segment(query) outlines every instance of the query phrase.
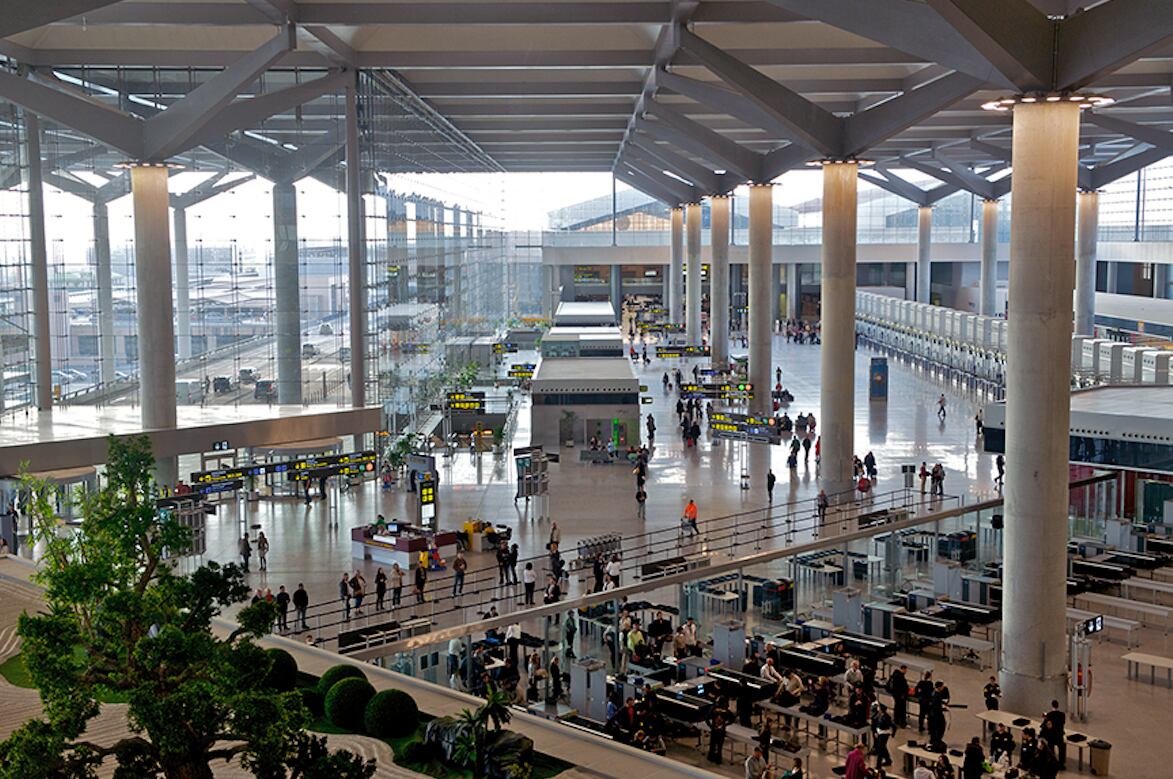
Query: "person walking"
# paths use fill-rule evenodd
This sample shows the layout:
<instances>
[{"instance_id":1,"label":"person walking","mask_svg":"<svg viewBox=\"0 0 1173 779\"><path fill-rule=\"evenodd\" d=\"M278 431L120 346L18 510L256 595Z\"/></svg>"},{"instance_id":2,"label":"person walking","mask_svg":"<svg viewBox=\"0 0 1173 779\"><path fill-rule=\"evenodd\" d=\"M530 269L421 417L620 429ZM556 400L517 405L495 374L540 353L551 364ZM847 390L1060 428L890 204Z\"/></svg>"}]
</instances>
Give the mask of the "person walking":
<instances>
[{"instance_id":1,"label":"person walking","mask_svg":"<svg viewBox=\"0 0 1173 779\"><path fill-rule=\"evenodd\" d=\"M546 549L549 550L560 545L561 537L561 532L556 521L552 521Z\"/></svg>"},{"instance_id":2,"label":"person walking","mask_svg":"<svg viewBox=\"0 0 1173 779\"><path fill-rule=\"evenodd\" d=\"M820 489L816 500L818 521L821 526L825 522L827 510L829 506L829 500L824 490Z\"/></svg>"},{"instance_id":3,"label":"person walking","mask_svg":"<svg viewBox=\"0 0 1173 779\"><path fill-rule=\"evenodd\" d=\"M647 496L646 492L642 487L638 487L636 493L635 497L637 504L637 520L642 521L646 520L646 504Z\"/></svg>"},{"instance_id":4,"label":"person walking","mask_svg":"<svg viewBox=\"0 0 1173 779\"><path fill-rule=\"evenodd\" d=\"M979 407L976 412L974 420L975 422L975 428L976 436L981 437L984 435L983 410Z\"/></svg>"},{"instance_id":5,"label":"person walking","mask_svg":"<svg viewBox=\"0 0 1173 779\"><path fill-rule=\"evenodd\" d=\"M965 748L961 773L963 779L981 779L984 773L985 755L980 742L980 737L974 736Z\"/></svg>"},{"instance_id":6,"label":"person walking","mask_svg":"<svg viewBox=\"0 0 1173 779\"><path fill-rule=\"evenodd\" d=\"M401 597L405 575L398 563L394 563L390 574L392 593L392 607L401 605Z\"/></svg>"},{"instance_id":7,"label":"person walking","mask_svg":"<svg viewBox=\"0 0 1173 779\"><path fill-rule=\"evenodd\" d=\"M454 573L452 596L455 597L462 594L463 590L465 575L467 568L467 564L462 551L457 551L452 566Z\"/></svg>"},{"instance_id":8,"label":"person walking","mask_svg":"<svg viewBox=\"0 0 1173 779\"><path fill-rule=\"evenodd\" d=\"M695 502L690 498L684 510L683 519L690 529L691 535L699 535L699 530L697 522L698 512Z\"/></svg>"},{"instance_id":9,"label":"person walking","mask_svg":"<svg viewBox=\"0 0 1173 779\"><path fill-rule=\"evenodd\" d=\"M414 591L417 605L424 603L426 599L425 592L428 575L426 566L422 565L417 565L414 574Z\"/></svg>"},{"instance_id":10,"label":"person walking","mask_svg":"<svg viewBox=\"0 0 1173 779\"><path fill-rule=\"evenodd\" d=\"M888 746L889 739L895 734L895 728L892 718L889 714L887 708L883 703L879 703L877 713L872 720L872 730L874 738L874 746L873 750L876 757L876 768L880 769L893 763Z\"/></svg>"},{"instance_id":11,"label":"person walking","mask_svg":"<svg viewBox=\"0 0 1173 779\"><path fill-rule=\"evenodd\" d=\"M994 481L998 488L1002 488L1004 481L1005 459L1003 454L999 453L995 459L995 463L997 475Z\"/></svg>"},{"instance_id":12,"label":"person walking","mask_svg":"<svg viewBox=\"0 0 1173 779\"><path fill-rule=\"evenodd\" d=\"M356 570L351 578L350 584L354 600L355 610L356 615L362 615L363 613L361 609L363 600L365 595L365 579L360 571Z\"/></svg>"},{"instance_id":13,"label":"person walking","mask_svg":"<svg viewBox=\"0 0 1173 779\"><path fill-rule=\"evenodd\" d=\"M508 555L508 561L511 583L516 585L519 580L516 566L519 559L519 549L518 544L514 543L510 547Z\"/></svg>"},{"instance_id":14,"label":"person walking","mask_svg":"<svg viewBox=\"0 0 1173 779\"><path fill-rule=\"evenodd\" d=\"M926 461L922 461L919 472L920 484L920 494L923 495L926 493L926 483L930 474Z\"/></svg>"},{"instance_id":15,"label":"person walking","mask_svg":"<svg viewBox=\"0 0 1173 779\"><path fill-rule=\"evenodd\" d=\"M379 567L376 572L375 579L376 607L377 611L382 611L385 607L385 599L387 587L387 576L383 569Z\"/></svg>"},{"instance_id":16,"label":"person walking","mask_svg":"<svg viewBox=\"0 0 1173 779\"><path fill-rule=\"evenodd\" d=\"M281 585L275 599L278 610L278 629L283 632L288 630L288 611L290 603L290 596L286 591L284 585Z\"/></svg>"},{"instance_id":17,"label":"person walking","mask_svg":"<svg viewBox=\"0 0 1173 779\"><path fill-rule=\"evenodd\" d=\"M307 629L306 617L309 603L308 593L305 589L303 583L299 583L292 597L292 601L297 615L297 619L299 623L299 630L303 632Z\"/></svg>"},{"instance_id":18,"label":"person walking","mask_svg":"<svg viewBox=\"0 0 1173 779\"><path fill-rule=\"evenodd\" d=\"M243 561L243 571L246 573L250 572L249 563L252 551L252 547L247 533L242 536L239 545L239 553Z\"/></svg>"},{"instance_id":19,"label":"person walking","mask_svg":"<svg viewBox=\"0 0 1173 779\"><path fill-rule=\"evenodd\" d=\"M907 728L907 706L909 695L909 689L907 677L907 664L902 664L890 674L887 683L888 692L892 695L894 703L893 710L894 725L898 728Z\"/></svg>"},{"instance_id":20,"label":"person walking","mask_svg":"<svg viewBox=\"0 0 1173 779\"><path fill-rule=\"evenodd\" d=\"M929 714L932 707L933 695L932 671L925 671L915 687L914 693L918 701L918 730L924 732Z\"/></svg>"},{"instance_id":21,"label":"person walking","mask_svg":"<svg viewBox=\"0 0 1173 779\"><path fill-rule=\"evenodd\" d=\"M804 455L804 466L809 463L809 458L812 446L811 442L811 438L809 435L802 438L802 443Z\"/></svg>"},{"instance_id":22,"label":"person walking","mask_svg":"<svg viewBox=\"0 0 1173 779\"><path fill-rule=\"evenodd\" d=\"M937 415L941 421L945 420L947 415L946 408L946 399L944 394L941 393L937 402L938 408Z\"/></svg>"},{"instance_id":23,"label":"person walking","mask_svg":"<svg viewBox=\"0 0 1173 779\"><path fill-rule=\"evenodd\" d=\"M620 559L618 554L613 554L610 560L606 565L604 571L606 576L609 576L615 587L619 586L620 580L621 568Z\"/></svg>"},{"instance_id":24,"label":"person walking","mask_svg":"<svg viewBox=\"0 0 1173 779\"><path fill-rule=\"evenodd\" d=\"M763 755L762 746L755 746L752 755L746 759L744 766L745 768L745 779L767 779L769 768L767 761Z\"/></svg>"},{"instance_id":25,"label":"person walking","mask_svg":"<svg viewBox=\"0 0 1173 779\"><path fill-rule=\"evenodd\" d=\"M267 570L267 554L269 550L269 542L263 531L260 531L257 538L256 547L259 563L259 568L262 572Z\"/></svg>"},{"instance_id":26,"label":"person walking","mask_svg":"<svg viewBox=\"0 0 1173 779\"><path fill-rule=\"evenodd\" d=\"M345 612L345 619L349 622L351 607L351 593L348 574L344 573L339 583L339 598L343 601Z\"/></svg>"},{"instance_id":27,"label":"person walking","mask_svg":"<svg viewBox=\"0 0 1173 779\"><path fill-rule=\"evenodd\" d=\"M864 744L859 741L848 754L846 760L844 774L844 779L867 779L868 775L868 770L866 766L866 754Z\"/></svg>"},{"instance_id":28,"label":"person walking","mask_svg":"<svg viewBox=\"0 0 1173 779\"><path fill-rule=\"evenodd\" d=\"M771 467L768 471L766 479L767 494L769 503L772 504L773 500L773 493L776 481L776 477Z\"/></svg>"},{"instance_id":29,"label":"person walking","mask_svg":"<svg viewBox=\"0 0 1173 779\"><path fill-rule=\"evenodd\" d=\"M503 586L509 583L509 550L505 541L500 541L495 552L495 557L498 569L499 586Z\"/></svg>"},{"instance_id":30,"label":"person walking","mask_svg":"<svg viewBox=\"0 0 1173 779\"><path fill-rule=\"evenodd\" d=\"M522 576L525 594L524 599L524 605L534 605L534 594L536 586L536 572L532 562L527 562Z\"/></svg>"},{"instance_id":31,"label":"person walking","mask_svg":"<svg viewBox=\"0 0 1173 779\"><path fill-rule=\"evenodd\" d=\"M1066 717L1064 712L1060 710L1058 700L1051 700L1051 709L1042 716L1044 723L1050 723L1052 739L1057 751L1056 756L1060 770L1066 770L1066 748L1065 727Z\"/></svg>"}]
</instances>

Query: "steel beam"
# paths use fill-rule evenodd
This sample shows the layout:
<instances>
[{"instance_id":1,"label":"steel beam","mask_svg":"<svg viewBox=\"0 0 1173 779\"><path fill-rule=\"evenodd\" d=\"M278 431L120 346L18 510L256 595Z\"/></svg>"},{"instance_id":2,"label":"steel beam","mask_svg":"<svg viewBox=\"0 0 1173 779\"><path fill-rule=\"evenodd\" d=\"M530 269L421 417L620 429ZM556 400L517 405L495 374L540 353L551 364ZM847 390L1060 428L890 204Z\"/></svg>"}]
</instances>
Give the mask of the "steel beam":
<instances>
[{"instance_id":1,"label":"steel beam","mask_svg":"<svg viewBox=\"0 0 1173 779\"><path fill-rule=\"evenodd\" d=\"M54 0L50 3L43 0L6 0L0 20L0 38L8 37L72 17L116 4L119 0Z\"/></svg>"},{"instance_id":2,"label":"steel beam","mask_svg":"<svg viewBox=\"0 0 1173 779\"><path fill-rule=\"evenodd\" d=\"M721 176L711 169L678 153L642 134L637 133L630 138L628 146L632 146L657 159L676 174L693 182L694 186L708 194L720 194L735 187L736 183L726 183Z\"/></svg>"},{"instance_id":3,"label":"steel beam","mask_svg":"<svg viewBox=\"0 0 1173 779\"><path fill-rule=\"evenodd\" d=\"M189 140L191 146L203 145L207 142L213 142L232 132L254 127L270 117L287 112L336 88L345 85L347 74L343 71L337 71L306 83L262 94L255 97L230 103L204 122L199 134ZM174 106L166 110L164 114L174 110Z\"/></svg>"},{"instance_id":4,"label":"steel beam","mask_svg":"<svg viewBox=\"0 0 1173 779\"><path fill-rule=\"evenodd\" d=\"M1077 88L1096 81L1102 76L1130 63L1144 54L1173 40L1173 5L1166 0L1112 0L1083 10L1064 19L1058 28L1055 68L1055 84L1062 88Z\"/></svg>"},{"instance_id":5,"label":"steel beam","mask_svg":"<svg viewBox=\"0 0 1173 779\"><path fill-rule=\"evenodd\" d=\"M789 139L827 154L837 154L843 134L843 124L841 120L796 92L782 85L685 28L679 28L677 34L681 49L696 58L707 68L773 120L773 126L784 129Z\"/></svg>"},{"instance_id":6,"label":"steel beam","mask_svg":"<svg viewBox=\"0 0 1173 779\"><path fill-rule=\"evenodd\" d=\"M1085 112L1085 119L1102 128L1113 131L1164 150L1169 154L1173 154L1173 133L1162 129L1133 123L1112 116L1090 112Z\"/></svg>"},{"instance_id":7,"label":"steel beam","mask_svg":"<svg viewBox=\"0 0 1173 779\"><path fill-rule=\"evenodd\" d=\"M675 109L655 101L649 101L647 108L649 113L656 118L657 122L637 122L637 129L645 129L652 135L680 146L721 165L748 180L756 180L761 176L760 155L743 147L714 131L690 119Z\"/></svg>"},{"instance_id":8,"label":"steel beam","mask_svg":"<svg viewBox=\"0 0 1173 779\"><path fill-rule=\"evenodd\" d=\"M846 119L840 156L849 157L860 154L875 144L889 138L971 94L982 85L981 80L963 73L953 73Z\"/></svg>"},{"instance_id":9,"label":"steel beam","mask_svg":"<svg viewBox=\"0 0 1173 779\"><path fill-rule=\"evenodd\" d=\"M267 69L296 47L295 29L288 26L263 45L202 84L179 101L147 121L145 126L143 160L162 161L191 147L201 132L216 119L219 112L230 104L241 90L253 82Z\"/></svg>"},{"instance_id":10,"label":"steel beam","mask_svg":"<svg viewBox=\"0 0 1173 779\"><path fill-rule=\"evenodd\" d=\"M78 93L53 88L12 73L0 70L0 97L39 115L85 134L136 159L142 154L142 121Z\"/></svg>"},{"instance_id":11,"label":"steel beam","mask_svg":"<svg viewBox=\"0 0 1173 779\"><path fill-rule=\"evenodd\" d=\"M1053 60L1055 24L1026 0L927 0L927 4L965 38L1004 78L1023 91L1049 91L1054 89Z\"/></svg>"},{"instance_id":12,"label":"steel beam","mask_svg":"<svg viewBox=\"0 0 1173 779\"><path fill-rule=\"evenodd\" d=\"M977 48L926 4L904 0L870 0L862 5L856 0L770 0L774 5L813 20L822 22L955 70L1007 87L1012 83L1000 74Z\"/></svg>"},{"instance_id":13,"label":"steel beam","mask_svg":"<svg viewBox=\"0 0 1173 779\"><path fill-rule=\"evenodd\" d=\"M655 182L648 179L637 171L629 168L621 162L614 167L614 176L632 187L660 201L669 206L676 206L683 202L679 196L660 186Z\"/></svg>"}]
</instances>

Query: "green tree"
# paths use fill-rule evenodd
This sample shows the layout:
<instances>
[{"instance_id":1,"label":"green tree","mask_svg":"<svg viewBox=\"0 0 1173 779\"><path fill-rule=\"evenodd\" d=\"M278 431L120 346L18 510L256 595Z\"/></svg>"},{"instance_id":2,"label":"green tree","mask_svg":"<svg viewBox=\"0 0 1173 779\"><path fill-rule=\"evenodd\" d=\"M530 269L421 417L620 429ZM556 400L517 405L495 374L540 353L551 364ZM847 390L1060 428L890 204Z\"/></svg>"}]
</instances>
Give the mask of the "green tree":
<instances>
[{"instance_id":1,"label":"green tree","mask_svg":"<svg viewBox=\"0 0 1173 779\"><path fill-rule=\"evenodd\" d=\"M474 778L480 779L484 774L488 728L491 722L494 732L500 731L502 727L510 722L512 715L510 710L511 700L508 694L491 686L487 693L485 702L475 710L464 709L456 717L467 728L456 744L455 757L466 764L471 764Z\"/></svg>"},{"instance_id":2,"label":"green tree","mask_svg":"<svg viewBox=\"0 0 1173 779\"><path fill-rule=\"evenodd\" d=\"M84 500L84 524L70 535L59 535L48 485L26 477L34 532L46 551L37 579L45 589L46 611L21 616L18 627L23 657L43 702L44 718L27 722L0 745L0 777L39 778L92 777L103 762L116 761L115 778L212 779L216 762L235 760L261 779L367 779L376 766L346 752L330 753L324 740L305 733L310 717L296 692L278 692L265 683L272 658L254 642L267 632L275 617L273 605L263 602L243 608L228 636L217 635L212 624L224 608L247 600L249 589L238 566L210 562L183 576L172 563L190 546L190 532L169 513L156 510L152 472L154 463L146 436L122 442L110 437L106 486ZM99 700L114 693L128 701L129 736L107 746L84 740L87 724L99 713Z\"/></svg>"}]
</instances>

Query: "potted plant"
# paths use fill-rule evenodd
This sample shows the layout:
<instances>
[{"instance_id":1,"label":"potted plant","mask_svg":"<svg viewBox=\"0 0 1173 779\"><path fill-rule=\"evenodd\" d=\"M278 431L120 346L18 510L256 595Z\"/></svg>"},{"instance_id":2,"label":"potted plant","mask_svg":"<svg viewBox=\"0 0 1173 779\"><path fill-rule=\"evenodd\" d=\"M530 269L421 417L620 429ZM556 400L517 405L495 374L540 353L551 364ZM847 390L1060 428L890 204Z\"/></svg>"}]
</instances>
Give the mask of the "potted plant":
<instances>
[{"instance_id":1,"label":"potted plant","mask_svg":"<svg viewBox=\"0 0 1173 779\"><path fill-rule=\"evenodd\" d=\"M259 491L257 490L256 475L250 472L246 477L246 501L254 502L259 500Z\"/></svg>"},{"instance_id":2,"label":"potted plant","mask_svg":"<svg viewBox=\"0 0 1173 779\"><path fill-rule=\"evenodd\" d=\"M563 410L559 428L560 437L566 447L573 447L575 443L574 438L574 434L577 417L575 412L567 410Z\"/></svg>"}]
</instances>

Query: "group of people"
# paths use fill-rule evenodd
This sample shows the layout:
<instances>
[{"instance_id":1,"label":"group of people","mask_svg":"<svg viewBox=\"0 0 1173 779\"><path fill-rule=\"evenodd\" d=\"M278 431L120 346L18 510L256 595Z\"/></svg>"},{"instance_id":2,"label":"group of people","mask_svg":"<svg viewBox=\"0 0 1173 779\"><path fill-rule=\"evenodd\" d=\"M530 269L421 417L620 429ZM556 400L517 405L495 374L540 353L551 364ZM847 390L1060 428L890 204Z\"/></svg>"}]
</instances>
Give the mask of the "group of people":
<instances>
[{"instance_id":1,"label":"group of people","mask_svg":"<svg viewBox=\"0 0 1173 779\"><path fill-rule=\"evenodd\" d=\"M787 343L793 342L799 344L820 344L820 323L805 322L799 319L789 319L785 321L784 331Z\"/></svg>"},{"instance_id":2,"label":"group of people","mask_svg":"<svg viewBox=\"0 0 1173 779\"><path fill-rule=\"evenodd\" d=\"M685 400L678 399L676 409L681 435L686 447L695 447L701 435L700 423L704 420L706 414L712 415L712 403L708 403L706 408L699 399L689 398Z\"/></svg>"},{"instance_id":3,"label":"group of people","mask_svg":"<svg viewBox=\"0 0 1173 779\"><path fill-rule=\"evenodd\" d=\"M920 485L920 492L923 496L926 492L926 482L930 490L930 494L934 496L944 496L944 490L945 470L942 464L938 463L934 465L931 469L927 467L927 462L922 461L919 471Z\"/></svg>"},{"instance_id":4,"label":"group of people","mask_svg":"<svg viewBox=\"0 0 1173 779\"><path fill-rule=\"evenodd\" d=\"M375 611L382 611L388 609L387 594L391 594L390 608L401 606L403 589L407 573L395 562L388 573L380 566L374 575ZM355 615L363 615L363 604L367 595L367 582L362 572L356 569L353 574L343 573L339 583L339 599L343 602L344 618L349 621L353 608ZM427 567L420 565L415 567L413 579L413 592L416 603L424 603L427 578ZM462 574L455 579L463 587ZM462 559L462 555L458 552L457 559Z\"/></svg>"}]
</instances>

